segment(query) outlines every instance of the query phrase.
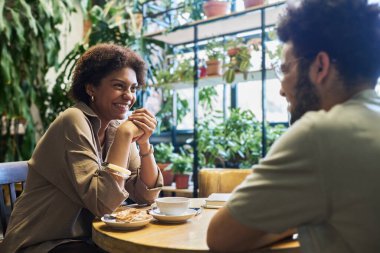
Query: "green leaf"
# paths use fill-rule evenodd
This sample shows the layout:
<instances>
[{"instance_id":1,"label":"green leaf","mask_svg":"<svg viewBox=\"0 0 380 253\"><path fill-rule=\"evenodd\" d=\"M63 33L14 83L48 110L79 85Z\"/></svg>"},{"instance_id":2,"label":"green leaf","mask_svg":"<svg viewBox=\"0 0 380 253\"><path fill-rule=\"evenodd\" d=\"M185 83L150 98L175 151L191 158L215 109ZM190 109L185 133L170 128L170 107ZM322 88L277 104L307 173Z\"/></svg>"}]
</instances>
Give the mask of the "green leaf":
<instances>
[{"instance_id":1,"label":"green leaf","mask_svg":"<svg viewBox=\"0 0 380 253\"><path fill-rule=\"evenodd\" d=\"M43 0L39 0L39 3L44 11L45 11L45 14L49 17L53 17L54 13L53 12L53 7L51 1ZM59 14L58 16L60 16Z\"/></svg>"},{"instance_id":2,"label":"green leaf","mask_svg":"<svg viewBox=\"0 0 380 253\"><path fill-rule=\"evenodd\" d=\"M10 12L13 19L14 25L14 29L16 30L17 38L20 43L20 45L22 48L25 43L25 34L24 36L25 31L24 27L21 22L19 14L12 9L10 9Z\"/></svg>"},{"instance_id":3,"label":"green leaf","mask_svg":"<svg viewBox=\"0 0 380 253\"><path fill-rule=\"evenodd\" d=\"M0 0L0 31L3 31L4 29L4 19L3 14L5 2L5 0Z\"/></svg>"},{"instance_id":4,"label":"green leaf","mask_svg":"<svg viewBox=\"0 0 380 253\"><path fill-rule=\"evenodd\" d=\"M7 47L5 46L7 45L3 45L1 53L1 57L2 56L0 60L1 66L1 72L4 78L5 84L10 84L11 82L11 69L13 65L14 67L13 61L11 55L10 55Z\"/></svg>"},{"instance_id":5,"label":"green leaf","mask_svg":"<svg viewBox=\"0 0 380 253\"><path fill-rule=\"evenodd\" d=\"M19 0L23 8L24 8L25 14L27 16L29 25L32 30L34 34L34 35L38 35L38 31L36 21L37 20L33 17L31 7L24 1L26 0Z\"/></svg>"}]
</instances>

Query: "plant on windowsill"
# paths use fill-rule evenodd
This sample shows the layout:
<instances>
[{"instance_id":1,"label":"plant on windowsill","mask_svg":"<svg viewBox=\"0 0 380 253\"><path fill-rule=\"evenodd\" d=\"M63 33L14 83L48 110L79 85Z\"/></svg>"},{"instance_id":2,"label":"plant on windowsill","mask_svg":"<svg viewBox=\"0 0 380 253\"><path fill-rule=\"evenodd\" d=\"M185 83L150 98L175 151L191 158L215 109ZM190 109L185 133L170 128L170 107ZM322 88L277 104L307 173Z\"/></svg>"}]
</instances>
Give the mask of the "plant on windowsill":
<instances>
[{"instance_id":1,"label":"plant on windowsill","mask_svg":"<svg viewBox=\"0 0 380 253\"><path fill-rule=\"evenodd\" d=\"M241 38L235 38L227 41L226 46L225 46L227 50L227 55L230 57L236 56L236 55L238 52L240 47L244 46L243 39Z\"/></svg>"},{"instance_id":2,"label":"plant on windowsill","mask_svg":"<svg viewBox=\"0 0 380 253\"><path fill-rule=\"evenodd\" d=\"M181 76L184 78L189 78L189 76L184 74L185 64L182 64L181 71L174 70L174 64L172 64L155 72L156 83L157 83L156 87L162 89L162 100L163 100L160 111L156 115L158 123L155 133L159 134L162 132L168 131L172 128L173 124L173 98L174 94L170 85L171 84L178 81ZM176 97L177 119L176 125L178 125L190 110L188 101L182 98L176 94L177 98ZM194 71L188 71L192 73Z\"/></svg>"},{"instance_id":3,"label":"plant on windowsill","mask_svg":"<svg viewBox=\"0 0 380 253\"><path fill-rule=\"evenodd\" d=\"M217 40L212 40L207 44L205 48L208 59L206 62L207 68L206 70L207 76L220 75L222 74L222 65L224 58L223 50L221 42L215 41Z\"/></svg>"},{"instance_id":4,"label":"plant on windowsill","mask_svg":"<svg viewBox=\"0 0 380 253\"><path fill-rule=\"evenodd\" d=\"M174 175L171 169L170 165L172 162L174 152L174 148L172 144L170 143L160 143L160 144L154 146L155 151L154 154L157 165L160 169L162 173L163 176L164 186L168 186L172 185L174 177Z\"/></svg>"},{"instance_id":5,"label":"plant on windowsill","mask_svg":"<svg viewBox=\"0 0 380 253\"><path fill-rule=\"evenodd\" d=\"M192 81L194 77L194 73L193 60L191 59L182 59L178 64L178 65L173 74L173 79L176 81L181 81L185 82L188 81Z\"/></svg>"},{"instance_id":6,"label":"plant on windowsill","mask_svg":"<svg viewBox=\"0 0 380 253\"><path fill-rule=\"evenodd\" d=\"M175 176L175 181L177 190L178 189L187 189L189 186L189 182L190 174L188 174L192 171L193 165L192 167L193 161L193 155L186 152L182 149L181 148L180 154L178 154L174 155L171 166L171 168Z\"/></svg>"},{"instance_id":7,"label":"plant on windowsill","mask_svg":"<svg viewBox=\"0 0 380 253\"><path fill-rule=\"evenodd\" d=\"M203 4L203 11L207 17L208 18L209 18L226 15L229 11L230 7L230 3L228 1L222 0L205 0Z\"/></svg>"},{"instance_id":8,"label":"plant on windowsill","mask_svg":"<svg viewBox=\"0 0 380 253\"><path fill-rule=\"evenodd\" d=\"M236 54L230 57L230 62L225 65L226 69L226 70L223 75L223 79L228 83L232 83L235 79L235 72L239 72L243 73L244 77L244 79L247 79L248 72L251 67L252 67L251 60L251 50L249 46L247 45L242 45L236 50Z\"/></svg>"},{"instance_id":9,"label":"plant on windowsill","mask_svg":"<svg viewBox=\"0 0 380 253\"><path fill-rule=\"evenodd\" d=\"M217 123L218 119L222 119L223 116L206 118L198 127L198 142L199 162L202 167L244 168L248 168L257 163L261 157L262 141L262 124L256 118L252 111L248 110L242 110L238 108L236 109L231 109L230 117L221 123ZM273 127L266 124L267 136L267 147L269 148L273 143L284 131L285 127L278 125Z\"/></svg>"},{"instance_id":10,"label":"plant on windowsill","mask_svg":"<svg viewBox=\"0 0 380 253\"><path fill-rule=\"evenodd\" d=\"M264 4L265 0L244 0L244 5L245 9L247 9L255 6L259 6Z\"/></svg>"}]
</instances>

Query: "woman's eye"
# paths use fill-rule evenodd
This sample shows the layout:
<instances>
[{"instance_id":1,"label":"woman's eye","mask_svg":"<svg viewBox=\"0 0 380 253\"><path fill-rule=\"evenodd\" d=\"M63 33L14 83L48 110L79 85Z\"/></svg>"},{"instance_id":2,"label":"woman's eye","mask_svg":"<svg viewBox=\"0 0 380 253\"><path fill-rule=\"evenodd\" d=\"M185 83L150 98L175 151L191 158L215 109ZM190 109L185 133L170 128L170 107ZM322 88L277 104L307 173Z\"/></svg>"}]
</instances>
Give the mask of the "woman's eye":
<instances>
[{"instance_id":1,"label":"woman's eye","mask_svg":"<svg viewBox=\"0 0 380 253\"><path fill-rule=\"evenodd\" d=\"M135 85L131 87L131 91L134 92L136 92L139 88L139 86L137 85Z\"/></svg>"},{"instance_id":2,"label":"woman's eye","mask_svg":"<svg viewBox=\"0 0 380 253\"><path fill-rule=\"evenodd\" d=\"M124 87L124 85L117 83L118 84L114 84L114 87L117 89L123 89Z\"/></svg>"}]
</instances>

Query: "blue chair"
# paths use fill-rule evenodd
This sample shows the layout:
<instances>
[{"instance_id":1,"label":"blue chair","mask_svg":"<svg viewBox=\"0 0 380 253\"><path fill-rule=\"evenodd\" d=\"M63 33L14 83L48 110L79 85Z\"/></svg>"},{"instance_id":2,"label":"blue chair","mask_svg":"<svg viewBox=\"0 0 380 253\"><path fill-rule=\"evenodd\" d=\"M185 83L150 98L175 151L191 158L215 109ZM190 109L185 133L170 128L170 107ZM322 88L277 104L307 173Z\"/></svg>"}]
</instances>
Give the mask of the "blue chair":
<instances>
[{"instance_id":1,"label":"blue chair","mask_svg":"<svg viewBox=\"0 0 380 253\"><path fill-rule=\"evenodd\" d=\"M1 223L3 235L5 235L10 214L14 206L15 201L17 196L17 192L24 190L25 183L27 176L28 170L28 166L26 161L20 161L18 162L12 162L0 163L0 213ZM15 187L17 186L21 185L21 187Z\"/></svg>"}]
</instances>

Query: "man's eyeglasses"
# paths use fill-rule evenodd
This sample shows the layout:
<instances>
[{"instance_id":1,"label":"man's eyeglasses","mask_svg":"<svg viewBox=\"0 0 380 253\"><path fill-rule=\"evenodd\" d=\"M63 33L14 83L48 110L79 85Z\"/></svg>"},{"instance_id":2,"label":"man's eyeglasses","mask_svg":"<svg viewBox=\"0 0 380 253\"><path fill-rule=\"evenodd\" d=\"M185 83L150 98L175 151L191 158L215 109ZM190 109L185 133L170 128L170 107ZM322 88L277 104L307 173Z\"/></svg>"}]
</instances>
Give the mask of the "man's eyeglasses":
<instances>
[{"instance_id":1,"label":"man's eyeglasses","mask_svg":"<svg viewBox=\"0 0 380 253\"><path fill-rule=\"evenodd\" d=\"M281 61L276 62L272 64L273 69L277 78L281 81L283 80L285 74L289 73L291 69L292 65L294 65L294 63L298 63L300 60L305 59L304 57L300 57L292 60L285 63L281 63ZM334 64L338 61L334 58L331 58L330 61L333 65Z\"/></svg>"},{"instance_id":2,"label":"man's eyeglasses","mask_svg":"<svg viewBox=\"0 0 380 253\"><path fill-rule=\"evenodd\" d=\"M304 58L302 57L291 60L285 63L281 63L281 61L276 62L272 64L273 69L277 78L281 81L283 80L284 76L284 74L289 73L290 70L293 63L297 63L300 60Z\"/></svg>"}]
</instances>

